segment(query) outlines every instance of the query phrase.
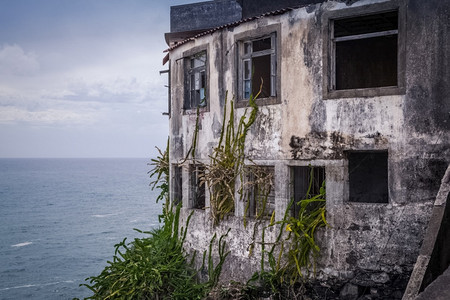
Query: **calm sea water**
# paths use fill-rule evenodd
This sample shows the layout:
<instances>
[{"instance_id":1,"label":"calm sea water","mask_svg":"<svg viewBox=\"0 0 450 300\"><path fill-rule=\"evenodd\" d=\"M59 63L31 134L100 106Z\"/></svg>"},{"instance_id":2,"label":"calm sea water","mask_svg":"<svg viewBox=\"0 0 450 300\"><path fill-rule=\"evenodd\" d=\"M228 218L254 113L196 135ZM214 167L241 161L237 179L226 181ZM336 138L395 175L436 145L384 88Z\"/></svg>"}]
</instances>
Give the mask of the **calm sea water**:
<instances>
[{"instance_id":1,"label":"calm sea water","mask_svg":"<svg viewBox=\"0 0 450 300\"><path fill-rule=\"evenodd\" d=\"M147 159L0 159L0 299L70 299L74 297L83 298L92 294L87 288L78 286L88 277L99 274L114 254L114 245L127 236L130 242L133 238L146 236L132 230L136 228L147 230L159 226L158 215L161 210L161 205L155 203L157 191L152 192L149 186Z\"/></svg>"}]
</instances>

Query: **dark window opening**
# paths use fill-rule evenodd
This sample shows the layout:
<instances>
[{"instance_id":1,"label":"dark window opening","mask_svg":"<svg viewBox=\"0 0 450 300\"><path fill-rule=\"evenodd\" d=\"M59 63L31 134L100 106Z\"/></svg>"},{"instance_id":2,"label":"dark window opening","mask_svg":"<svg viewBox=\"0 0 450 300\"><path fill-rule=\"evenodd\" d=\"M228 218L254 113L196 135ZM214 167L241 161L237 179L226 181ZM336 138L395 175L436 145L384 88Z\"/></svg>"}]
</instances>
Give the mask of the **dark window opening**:
<instances>
[{"instance_id":1,"label":"dark window opening","mask_svg":"<svg viewBox=\"0 0 450 300\"><path fill-rule=\"evenodd\" d=\"M173 169L174 173L173 178L173 193L172 198L171 196L174 205L179 205L177 204L182 203L182 167L178 166L174 166Z\"/></svg>"},{"instance_id":2,"label":"dark window opening","mask_svg":"<svg viewBox=\"0 0 450 300\"><path fill-rule=\"evenodd\" d=\"M348 162L349 184L349 201L353 202L370 203L388 203L389 199L388 192L388 154L386 150L382 152L350 152L347 154Z\"/></svg>"},{"instance_id":3,"label":"dark window opening","mask_svg":"<svg viewBox=\"0 0 450 300\"><path fill-rule=\"evenodd\" d=\"M201 166L195 165L191 166L190 184L191 194L192 208L201 209L205 209L205 187L204 176L205 168Z\"/></svg>"},{"instance_id":4,"label":"dark window opening","mask_svg":"<svg viewBox=\"0 0 450 300\"><path fill-rule=\"evenodd\" d=\"M292 213L294 217L298 217L298 214L300 210L300 201L306 199L310 199L320 194L321 192L321 188L325 188L325 168L316 166L299 166L297 167L293 167L293 169L294 202L292 206Z\"/></svg>"},{"instance_id":5,"label":"dark window opening","mask_svg":"<svg viewBox=\"0 0 450 300\"><path fill-rule=\"evenodd\" d=\"M334 89L339 90L366 88L372 88L394 86L398 86L398 11L334 20L333 23L334 37L333 35L334 55Z\"/></svg>"},{"instance_id":6,"label":"dark window opening","mask_svg":"<svg viewBox=\"0 0 450 300\"><path fill-rule=\"evenodd\" d=\"M248 195L246 211L248 216L254 217L259 216L271 216L275 208L274 170L274 166L251 166L247 168L247 183L246 181Z\"/></svg>"},{"instance_id":7,"label":"dark window opening","mask_svg":"<svg viewBox=\"0 0 450 300\"><path fill-rule=\"evenodd\" d=\"M241 55L242 97L244 99L249 99L251 95L256 96L262 84L261 92L258 98L264 98L276 96L276 66L275 43L275 34L270 35L270 36L251 41L247 41L242 43L243 50Z\"/></svg>"},{"instance_id":8,"label":"dark window opening","mask_svg":"<svg viewBox=\"0 0 450 300\"><path fill-rule=\"evenodd\" d=\"M204 107L207 105L206 90L207 86L206 63L207 56L205 50L199 53L187 58L186 61L185 88L186 92L185 94L185 98L184 109L194 109L198 107Z\"/></svg>"}]
</instances>

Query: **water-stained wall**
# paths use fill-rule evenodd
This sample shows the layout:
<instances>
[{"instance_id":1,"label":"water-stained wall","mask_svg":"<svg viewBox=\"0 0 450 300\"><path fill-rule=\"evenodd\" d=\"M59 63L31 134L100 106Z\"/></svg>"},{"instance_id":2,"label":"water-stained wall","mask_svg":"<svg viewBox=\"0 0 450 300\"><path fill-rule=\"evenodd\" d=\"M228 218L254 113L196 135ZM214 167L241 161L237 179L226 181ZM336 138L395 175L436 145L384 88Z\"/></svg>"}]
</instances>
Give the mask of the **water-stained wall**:
<instances>
[{"instance_id":1,"label":"water-stained wall","mask_svg":"<svg viewBox=\"0 0 450 300\"><path fill-rule=\"evenodd\" d=\"M207 163L213 148L217 145L222 126L226 92L228 109L231 100L238 102L237 38L269 26L276 28L278 73L277 100L268 105L260 105L257 118L248 135L245 148L247 154L255 163L275 166L275 209L277 221L281 219L292 196L291 167L312 165L326 167L327 215L330 227L320 232L322 255L320 263L320 276L340 278L361 286L385 284L401 276L408 276L418 253L440 181L450 160L450 59L449 22L450 6L448 1L400 0L396 1L362 0L358 1L325 1L220 29L199 37L170 50L171 78L170 159L172 165L182 164L183 170L183 210L184 219L191 210L189 206L190 188L188 163L192 162L192 148L197 120L198 126L195 158ZM388 91L363 92L355 96L334 97L328 90L326 76L330 76L329 23L333 16L348 15L388 9L393 7L399 11L399 88ZM235 214L215 228L211 222L208 209L209 199L206 195L206 210L196 210L187 235L187 245L192 250L206 250L213 232L225 233L229 227L228 244L236 263L228 265L224 272L236 279L246 278L259 267L258 250L249 258L249 244L261 241L261 229L253 235L253 226L243 227L243 203L236 203ZM349 202L348 151L388 151L388 203ZM208 105L200 110L197 118L196 110L183 110L185 75L183 59L190 50L196 48L207 49ZM247 108L237 106L235 120L239 120ZM272 240L277 232L267 231L266 241Z\"/></svg>"}]
</instances>

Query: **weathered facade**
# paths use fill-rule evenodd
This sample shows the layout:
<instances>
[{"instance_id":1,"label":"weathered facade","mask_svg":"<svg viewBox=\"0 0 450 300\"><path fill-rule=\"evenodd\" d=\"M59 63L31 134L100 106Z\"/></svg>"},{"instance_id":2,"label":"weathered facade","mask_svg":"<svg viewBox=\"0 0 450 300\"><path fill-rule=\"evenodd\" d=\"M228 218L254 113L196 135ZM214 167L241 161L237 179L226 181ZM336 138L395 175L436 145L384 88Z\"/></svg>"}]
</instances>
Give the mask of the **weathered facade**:
<instances>
[{"instance_id":1,"label":"weathered facade","mask_svg":"<svg viewBox=\"0 0 450 300\"><path fill-rule=\"evenodd\" d=\"M337 278L361 286L375 286L392 282L402 276L409 276L418 254L440 182L450 161L450 0L285 1L276 1L278 7L272 7L269 0L257 8L257 15L252 13L252 1L215 1L206 3L227 2L232 7L241 7L244 18L212 28L190 28L187 24L180 41L176 32L168 33L170 81L170 185L173 198L182 200L184 221L194 209L185 245L191 250L204 251L214 233L223 234L231 227L226 244L231 252L224 267L224 275L234 280L245 279L260 268L260 247L256 245L254 254L249 257L249 244L261 242L261 229L253 236L252 216L244 227L245 202L237 201L232 215L215 227L210 217L208 187L199 204L192 157L187 155L192 146L199 109L195 154L196 161L207 163L213 148L217 145L222 126L226 91L229 99L234 98L237 122L248 107L249 94L256 91L263 78L263 92L256 101L259 108L257 119L250 129L245 146L246 155L256 164L273 167L275 219L280 220L292 198L299 194L307 179L301 176L310 165L324 171L322 176L326 183L326 204L329 227L320 232L321 255L318 273L319 278ZM265 231L265 242L270 242L278 231L274 225ZM273 10L261 12L264 5ZM189 10L189 5L178 9Z\"/></svg>"}]
</instances>

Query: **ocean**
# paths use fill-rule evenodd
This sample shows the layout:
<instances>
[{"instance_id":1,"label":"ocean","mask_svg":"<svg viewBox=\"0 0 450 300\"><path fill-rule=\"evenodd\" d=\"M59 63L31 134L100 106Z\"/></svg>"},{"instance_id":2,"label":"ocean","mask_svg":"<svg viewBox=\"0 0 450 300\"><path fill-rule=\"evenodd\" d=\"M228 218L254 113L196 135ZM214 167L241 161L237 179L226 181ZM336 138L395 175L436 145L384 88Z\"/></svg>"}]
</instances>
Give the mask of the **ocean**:
<instances>
[{"instance_id":1,"label":"ocean","mask_svg":"<svg viewBox=\"0 0 450 300\"><path fill-rule=\"evenodd\" d=\"M79 286L88 277L98 275L112 258L115 245L127 237L127 241L146 236L133 230L134 227L145 231L159 226L158 216L161 212L161 204L154 203L159 191L151 191L149 184L150 180L147 173L151 167L146 165L150 159L0 159L0 299L61 299L84 298L93 294L88 288Z\"/></svg>"}]
</instances>

